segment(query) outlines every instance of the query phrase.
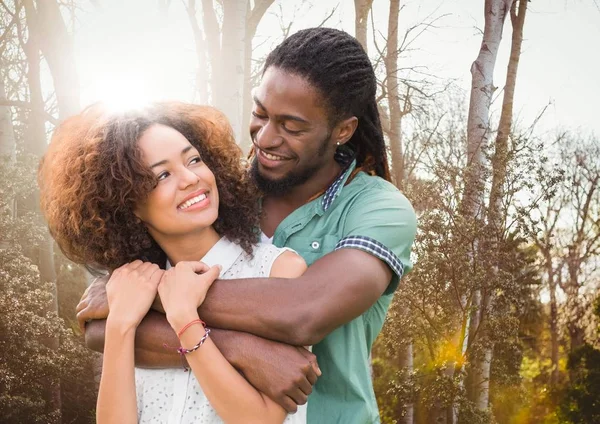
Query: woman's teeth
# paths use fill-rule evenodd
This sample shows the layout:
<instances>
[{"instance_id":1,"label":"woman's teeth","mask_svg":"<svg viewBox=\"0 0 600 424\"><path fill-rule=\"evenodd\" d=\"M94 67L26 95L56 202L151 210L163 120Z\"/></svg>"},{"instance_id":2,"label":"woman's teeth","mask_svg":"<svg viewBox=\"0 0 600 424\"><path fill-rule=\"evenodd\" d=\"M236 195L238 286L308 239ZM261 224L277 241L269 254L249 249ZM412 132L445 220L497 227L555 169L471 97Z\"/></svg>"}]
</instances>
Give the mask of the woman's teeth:
<instances>
[{"instance_id":1,"label":"woman's teeth","mask_svg":"<svg viewBox=\"0 0 600 424\"><path fill-rule=\"evenodd\" d=\"M202 194L198 196L188 200L181 205L180 204L179 209L185 209L196 203L197 203L207 198L206 194Z\"/></svg>"}]
</instances>

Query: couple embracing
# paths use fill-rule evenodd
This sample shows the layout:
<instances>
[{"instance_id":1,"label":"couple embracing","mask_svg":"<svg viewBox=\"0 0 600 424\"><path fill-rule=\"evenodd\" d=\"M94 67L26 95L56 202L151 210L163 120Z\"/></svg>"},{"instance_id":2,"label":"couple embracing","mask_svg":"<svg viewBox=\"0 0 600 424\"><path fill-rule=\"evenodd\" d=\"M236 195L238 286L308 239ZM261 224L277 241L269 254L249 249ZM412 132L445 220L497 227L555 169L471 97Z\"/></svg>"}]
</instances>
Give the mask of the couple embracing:
<instances>
[{"instance_id":1,"label":"couple embracing","mask_svg":"<svg viewBox=\"0 0 600 424\"><path fill-rule=\"evenodd\" d=\"M105 353L96 414L99 423L369 423L380 422L369 367L371 346L380 331L399 280L410 268L410 250L416 231L416 216L408 200L390 183L387 154L376 104L376 81L371 62L356 39L335 29L316 28L296 32L267 57L260 84L253 92L254 105L250 125L253 150L248 170L224 116L210 107L160 102L138 111L112 116L96 105L65 121L56 131L40 168L42 207L54 238L70 260L111 273L90 285L78 307L78 319L86 324L87 345Z\"/></svg>"}]
</instances>

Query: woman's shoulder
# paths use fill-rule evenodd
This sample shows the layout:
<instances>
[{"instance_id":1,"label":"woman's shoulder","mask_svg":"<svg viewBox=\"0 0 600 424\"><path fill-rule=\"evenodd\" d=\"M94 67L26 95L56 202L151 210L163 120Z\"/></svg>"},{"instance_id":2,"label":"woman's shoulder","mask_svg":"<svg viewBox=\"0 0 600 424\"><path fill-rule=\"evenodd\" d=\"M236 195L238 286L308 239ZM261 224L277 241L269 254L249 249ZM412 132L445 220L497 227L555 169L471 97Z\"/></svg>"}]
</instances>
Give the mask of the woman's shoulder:
<instances>
[{"instance_id":1,"label":"woman's shoulder","mask_svg":"<svg viewBox=\"0 0 600 424\"><path fill-rule=\"evenodd\" d=\"M278 248L279 252L277 256L274 260L270 272L270 277L293 278L300 276L306 271L307 265L304 259L294 250L287 248Z\"/></svg>"},{"instance_id":2,"label":"woman's shoulder","mask_svg":"<svg viewBox=\"0 0 600 424\"><path fill-rule=\"evenodd\" d=\"M248 267L252 269L252 273L254 277L275 277L292 278L298 276L306 269L306 265L301 256L291 249L285 247L281 248L271 244L265 243L259 243L254 246L252 257L245 255L245 262Z\"/></svg>"}]
</instances>

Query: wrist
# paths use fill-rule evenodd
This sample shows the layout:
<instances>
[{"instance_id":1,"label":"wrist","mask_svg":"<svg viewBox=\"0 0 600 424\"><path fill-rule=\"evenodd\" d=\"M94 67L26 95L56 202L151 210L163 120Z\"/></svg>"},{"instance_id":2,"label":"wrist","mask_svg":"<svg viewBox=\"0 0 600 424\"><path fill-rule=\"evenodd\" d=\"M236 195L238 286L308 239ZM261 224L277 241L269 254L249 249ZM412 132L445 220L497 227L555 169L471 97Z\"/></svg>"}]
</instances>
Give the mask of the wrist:
<instances>
[{"instance_id":1,"label":"wrist","mask_svg":"<svg viewBox=\"0 0 600 424\"><path fill-rule=\"evenodd\" d=\"M199 319L197 311L186 313L180 313L171 315L167 314L167 320L171 326L174 331L179 334L182 329L191 322Z\"/></svg>"},{"instance_id":2,"label":"wrist","mask_svg":"<svg viewBox=\"0 0 600 424\"><path fill-rule=\"evenodd\" d=\"M244 332L228 331L224 333L222 339L226 339L222 347L218 344L220 351L222 348L224 352L223 354L227 359L235 368L244 373L250 372L256 365L253 360L252 350L253 350L258 337ZM219 337L216 333L215 336Z\"/></svg>"},{"instance_id":3,"label":"wrist","mask_svg":"<svg viewBox=\"0 0 600 424\"><path fill-rule=\"evenodd\" d=\"M110 332L114 334L118 334L124 337L130 335L130 334L135 335L136 330L139 323L123 319L109 315L106 321L106 333Z\"/></svg>"}]
</instances>

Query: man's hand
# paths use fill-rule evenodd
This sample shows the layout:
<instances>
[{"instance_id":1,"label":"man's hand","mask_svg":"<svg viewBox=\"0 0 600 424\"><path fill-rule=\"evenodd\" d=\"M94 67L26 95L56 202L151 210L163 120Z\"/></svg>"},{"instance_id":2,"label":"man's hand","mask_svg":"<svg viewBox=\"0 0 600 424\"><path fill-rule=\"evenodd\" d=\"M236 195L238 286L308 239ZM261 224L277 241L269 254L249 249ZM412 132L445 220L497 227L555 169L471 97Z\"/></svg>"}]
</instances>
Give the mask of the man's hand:
<instances>
[{"instance_id":1,"label":"man's hand","mask_svg":"<svg viewBox=\"0 0 600 424\"><path fill-rule=\"evenodd\" d=\"M85 323L90 320L97 319L105 319L108 317L109 309L106 291L106 285L109 280L110 276L104 276L95 279L89 287L85 290L79 303L76 308L77 318L81 331L85 333Z\"/></svg>"},{"instance_id":2,"label":"man's hand","mask_svg":"<svg viewBox=\"0 0 600 424\"><path fill-rule=\"evenodd\" d=\"M256 389L265 394L285 409L289 413L297 412L297 406L305 404L308 396L312 392L312 388L321 372L317 364L316 356L303 347L297 347L252 336L251 342L244 346L245 355L239 366L245 377Z\"/></svg>"}]
</instances>

